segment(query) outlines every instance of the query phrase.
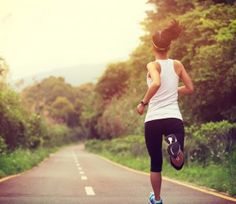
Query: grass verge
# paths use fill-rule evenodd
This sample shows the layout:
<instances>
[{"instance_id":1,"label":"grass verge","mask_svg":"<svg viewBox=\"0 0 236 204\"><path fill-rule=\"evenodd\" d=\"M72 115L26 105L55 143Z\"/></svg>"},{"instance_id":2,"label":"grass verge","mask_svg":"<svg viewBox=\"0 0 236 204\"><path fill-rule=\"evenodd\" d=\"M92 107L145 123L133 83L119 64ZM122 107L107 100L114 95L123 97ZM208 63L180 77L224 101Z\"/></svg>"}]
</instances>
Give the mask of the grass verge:
<instances>
[{"instance_id":1,"label":"grass verge","mask_svg":"<svg viewBox=\"0 0 236 204\"><path fill-rule=\"evenodd\" d=\"M177 171L172 168L169 163L166 159L164 159L163 166L163 170L162 174L165 176L190 183L211 188L221 192L225 192L232 196L236 195L235 177L232 173L228 164L213 164L213 163L203 167L200 163L193 163L184 166L184 167L181 171ZM102 141L98 140L90 140L85 143L86 149L91 152L98 154L118 163L122 164L131 168L142 171L149 172L149 157L147 154L143 136L130 135L126 137L109 140Z\"/></svg>"},{"instance_id":2,"label":"grass verge","mask_svg":"<svg viewBox=\"0 0 236 204\"><path fill-rule=\"evenodd\" d=\"M49 147L47 148L39 148L35 150L23 149L17 149L14 151L8 154L0 155L0 178L11 175L19 173L30 169L34 166L41 162L44 159L49 156L49 154L54 152L58 150L58 148L56 147Z\"/></svg>"}]
</instances>

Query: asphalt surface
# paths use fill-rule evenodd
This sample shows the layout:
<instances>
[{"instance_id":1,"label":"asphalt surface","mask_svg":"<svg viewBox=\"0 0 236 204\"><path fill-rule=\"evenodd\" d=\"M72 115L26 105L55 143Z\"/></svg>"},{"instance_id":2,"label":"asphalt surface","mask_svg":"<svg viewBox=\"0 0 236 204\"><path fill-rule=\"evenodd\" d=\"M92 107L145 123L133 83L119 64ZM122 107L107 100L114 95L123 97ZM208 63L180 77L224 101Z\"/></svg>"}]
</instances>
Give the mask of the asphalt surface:
<instances>
[{"instance_id":1,"label":"asphalt surface","mask_svg":"<svg viewBox=\"0 0 236 204\"><path fill-rule=\"evenodd\" d=\"M148 204L147 198L151 189L148 175L136 173L117 166L83 150L83 146L79 145L67 147L52 155L38 166L23 174L0 183L0 204ZM167 181L163 181L162 188L162 197L165 204L231 204L236 203L218 197Z\"/></svg>"}]
</instances>

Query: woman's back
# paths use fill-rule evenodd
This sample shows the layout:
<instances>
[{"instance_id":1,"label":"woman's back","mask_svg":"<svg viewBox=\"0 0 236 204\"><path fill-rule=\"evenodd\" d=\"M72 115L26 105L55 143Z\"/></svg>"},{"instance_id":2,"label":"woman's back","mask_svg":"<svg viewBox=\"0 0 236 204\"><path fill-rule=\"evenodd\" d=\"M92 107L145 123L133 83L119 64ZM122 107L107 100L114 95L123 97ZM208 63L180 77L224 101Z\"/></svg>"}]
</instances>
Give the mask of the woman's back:
<instances>
[{"instance_id":1,"label":"woman's back","mask_svg":"<svg viewBox=\"0 0 236 204\"><path fill-rule=\"evenodd\" d=\"M153 97L151 99L149 103L148 110L145 120L145 122L152 120L158 119L169 118L175 118L182 119L182 116L179 109L178 104L178 88L179 78L175 71L174 64L174 60L170 59L165 59L167 60L156 60L156 63L159 63L161 69L160 70L160 75L161 83L160 87ZM147 83L150 88L152 81L152 79L151 78L147 76Z\"/></svg>"}]
</instances>

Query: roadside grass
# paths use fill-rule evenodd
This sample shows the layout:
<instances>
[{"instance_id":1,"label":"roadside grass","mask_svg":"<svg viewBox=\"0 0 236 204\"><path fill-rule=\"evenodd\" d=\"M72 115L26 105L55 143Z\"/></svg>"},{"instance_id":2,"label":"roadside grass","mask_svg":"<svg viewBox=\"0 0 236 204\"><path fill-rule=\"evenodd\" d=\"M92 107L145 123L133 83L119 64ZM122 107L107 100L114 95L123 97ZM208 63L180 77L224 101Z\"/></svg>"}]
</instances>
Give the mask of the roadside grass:
<instances>
[{"instance_id":1,"label":"roadside grass","mask_svg":"<svg viewBox=\"0 0 236 204\"><path fill-rule=\"evenodd\" d=\"M34 166L38 164L52 153L58 150L58 147L42 147L35 150L23 149L17 149L11 153L0 155L0 178L11 175L19 173L32 168Z\"/></svg>"},{"instance_id":2,"label":"roadside grass","mask_svg":"<svg viewBox=\"0 0 236 204\"><path fill-rule=\"evenodd\" d=\"M167 159L166 160L164 156L163 169L162 175L167 177L197 185L198 185L214 189L218 191L228 193L229 195L236 196L235 176L230 170L229 164L211 164L204 166L198 163L191 163L185 166L181 171L177 171L171 167ZM144 140L143 136L131 135L130 136L108 140L90 140L85 143L85 146L88 151L98 154L118 163L134 169L139 170L146 172L149 172L149 157L146 151L146 149Z\"/></svg>"}]
</instances>

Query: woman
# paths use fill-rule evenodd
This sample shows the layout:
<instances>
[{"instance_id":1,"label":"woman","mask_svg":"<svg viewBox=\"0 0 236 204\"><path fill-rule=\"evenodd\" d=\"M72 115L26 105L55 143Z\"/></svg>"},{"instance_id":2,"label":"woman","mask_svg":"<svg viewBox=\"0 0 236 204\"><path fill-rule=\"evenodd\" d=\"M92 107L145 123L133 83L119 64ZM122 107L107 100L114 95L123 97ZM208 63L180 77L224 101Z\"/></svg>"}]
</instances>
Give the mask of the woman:
<instances>
[{"instance_id":1,"label":"woman","mask_svg":"<svg viewBox=\"0 0 236 204\"><path fill-rule=\"evenodd\" d=\"M168 152L170 156L170 162L175 169L179 170L183 167L184 161L183 148L184 150L184 128L182 118L178 104L178 94L191 94L193 91L193 84L191 79L181 62L168 58L168 53L172 40L176 40L181 32L181 27L177 21L173 21L168 27L154 34L152 40L154 55L156 60L147 64L147 79L148 89L142 101L137 107L137 112L141 115L143 114L146 106L148 105L148 108L145 120L145 139L147 148L151 161L151 168L150 179L154 193L150 193L149 200L150 204L162 204L162 200L160 196L162 177L161 178L162 164L162 136L164 135L166 140L169 144L168 148ZM183 86L178 87L179 79L183 82Z\"/></svg>"}]
</instances>

